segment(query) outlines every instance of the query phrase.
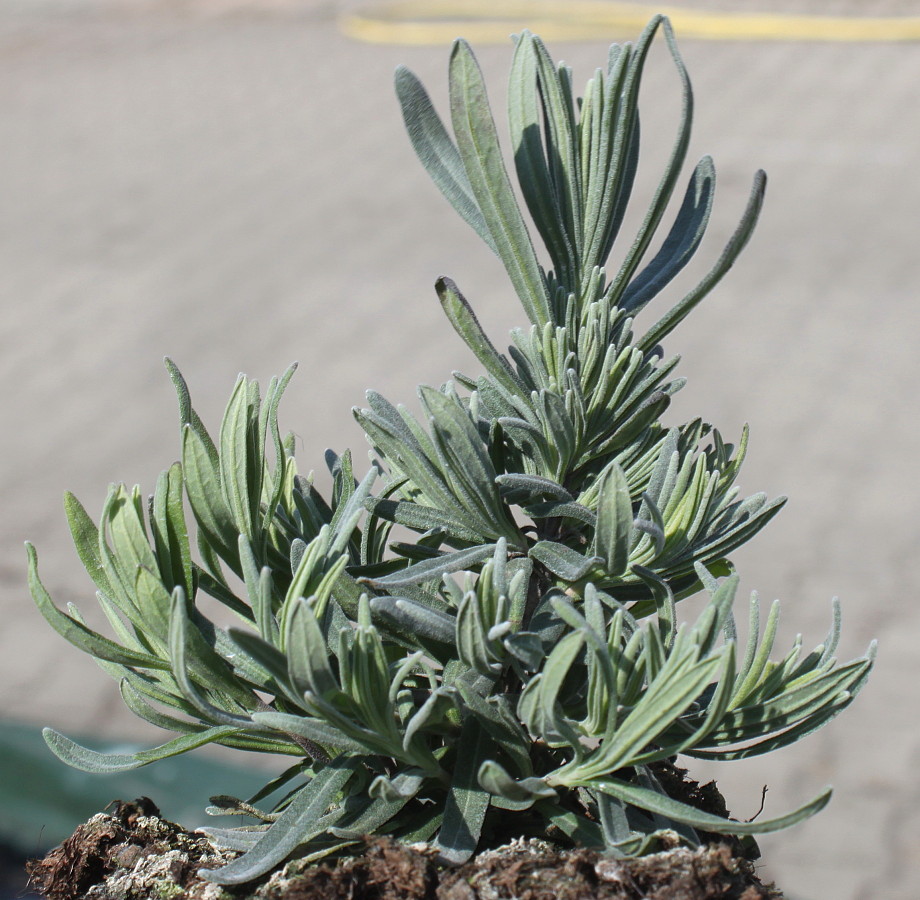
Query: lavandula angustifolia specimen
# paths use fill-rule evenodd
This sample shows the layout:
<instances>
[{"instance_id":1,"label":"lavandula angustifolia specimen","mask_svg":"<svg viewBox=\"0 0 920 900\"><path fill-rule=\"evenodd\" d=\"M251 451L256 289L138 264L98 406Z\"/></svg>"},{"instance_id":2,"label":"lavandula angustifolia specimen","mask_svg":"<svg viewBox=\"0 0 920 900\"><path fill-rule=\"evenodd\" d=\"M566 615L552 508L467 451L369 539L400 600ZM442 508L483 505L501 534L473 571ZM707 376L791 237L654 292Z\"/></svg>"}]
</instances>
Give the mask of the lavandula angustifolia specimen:
<instances>
[{"instance_id":1,"label":"lavandula angustifolia specimen","mask_svg":"<svg viewBox=\"0 0 920 900\"><path fill-rule=\"evenodd\" d=\"M783 504L759 494L742 500L733 486L746 448L746 431L736 449L700 419L669 428L659 421L681 383L659 345L729 268L753 231L765 185L759 172L739 227L707 276L639 337L633 319L683 268L700 243L712 205L715 176L709 157L695 166L673 222L650 259L649 248L671 201L687 148L692 104L689 82L667 21L656 17L634 45L615 46L576 103L568 68L555 66L539 39L526 32L517 39L510 82L510 128L519 187L552 266L540 265L503 162L480 71L467 43L456 42L450 59L450 134L412 73L398 70L397 89L411 141L436 185L502 261L529 321L504 356L496 349L453 281L441 278L436 289L447 317L486 373L419 390L422 421L373 392L356 416L373 448L371 471L357 481L349 453L327 455L334 483L328 500L295 467L292 439L279 432L276 407L293 370L272 381L263 400L255 382L239 378L215 441L194 411L185 382L169 362L180 405L182 458L160 476L150 502L121 485L111 489L97 527L73 495L64 504L75 542L115 636L108 639L87 627L76 608L57 610L39 581L34 548L28 546L32 595L52 626L114 676L131 711L179 736L152 750L122 756L98 755L47 729L46 742L66 762L89 772L124 771L213 742L244 750L290 755L296 762L248 801L216 797L217 807L256 815L257 825L210 831L215 841L246 853L205 877L229 885L259 877L294 852L311 859L358 843L369 832L435 843L444 861L459 864L486 842L530 833L634 855L654 849L665 832L693 845L701 832L744 836L790 826L824 807L829 791L782 817L745 824L700 811L669 795L655 771L675 754L728 761L788 746L829 721L850 703L867 678L873 654L842 665L834 659L839 613L825 642L804 655L798 642L778 661L770 660L779 608L772 606L763 629L756 595L750 601L748 635L739 648L732 611L738 582L728 555L762 528ZM677 140L641 227L614 273L603 271L632 191L639 147L637 92L649 45L662 29L684 92ZM195 605L201 592L226 604L239 623L218 628ZM694 623L678 624L677 602L702 590L709 600ZM394 522L418 534L414 542L389 540ZM280 790L282 797L261 814L254 807Z\"/></svg>"}]
</instances>

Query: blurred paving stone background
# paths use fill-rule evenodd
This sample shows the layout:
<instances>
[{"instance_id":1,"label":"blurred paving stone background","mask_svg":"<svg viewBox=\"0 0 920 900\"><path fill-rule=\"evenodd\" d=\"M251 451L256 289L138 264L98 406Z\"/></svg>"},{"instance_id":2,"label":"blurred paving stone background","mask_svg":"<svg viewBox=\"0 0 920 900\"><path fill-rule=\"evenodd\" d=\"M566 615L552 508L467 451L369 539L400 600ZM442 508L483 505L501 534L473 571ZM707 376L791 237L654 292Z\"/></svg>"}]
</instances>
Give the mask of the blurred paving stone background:
<instances>
[{"instance_id":1,"label":"blurred paving stone background","mask_svg":"<svg viewBox=\"0 0 920 900\"><path fill-rule=\"evenodd\" d=\"M423 78L444 110L448 46L368 45L343 36L335 17L356 2L209 0L8 0L0 6L0 376L4 385L0 453L0 717L100 736L156 743L161 737L123 709L116 687L91 662L56 636L33 609L25 584L24 538L37 543L47 586L58 603L75 602L95 621L93 591L70 546L60 495L72 489L96 517L109 481L140 483L146 492L179 451L175 399L161 360L168 353L182 368L204 421L215 428L238 371L266 380L296 359L301 366L282 404L281 425L299 435L301 467L322 469L323 449L351 447L362 460L366 446L348 411L369 387L411 404L417 382L440 383L455 369L476 372L476 365L443 319L431 285L441 273L455 277L497 342L522 319L500 266L428 182L405 138L390 82L393 67L405 62ZM753 434L741 488L792 497L782 515L736 558L746 588L783 601L783 641L801 630L812 647L826 634L833 594L844 602L843 657L859 655L873 636L881 642L876 675L854 706L827 729L773 758L691 768L696 777L717 777L736 817L752 817L768 784L766 815L776 815L833 782L837 790L829 809L804 826L762 840L767 873L795 898L914 900L920 880L920 604L917 376L920 186L919 45L910 43L681 40L698 101L690 161L711 152L720 171L714 222L684 286L707 269L742 212L754 168L770 174L766 211L747 251L721 286L668 342L689 379L669 419L701 414L732 438L748 420ZM652 54L644 89L644 159L637 198L647 197L670 145L678 100L675 74L660 46ZM574 66L579 88L602 61L609 41L636 37L632 32L580 43L549 41L551 52ZM762 3L759 9L920 16L920 3ZM507 44L476 47L500 110L511 51Z\"/></svg>"}]
</instances>

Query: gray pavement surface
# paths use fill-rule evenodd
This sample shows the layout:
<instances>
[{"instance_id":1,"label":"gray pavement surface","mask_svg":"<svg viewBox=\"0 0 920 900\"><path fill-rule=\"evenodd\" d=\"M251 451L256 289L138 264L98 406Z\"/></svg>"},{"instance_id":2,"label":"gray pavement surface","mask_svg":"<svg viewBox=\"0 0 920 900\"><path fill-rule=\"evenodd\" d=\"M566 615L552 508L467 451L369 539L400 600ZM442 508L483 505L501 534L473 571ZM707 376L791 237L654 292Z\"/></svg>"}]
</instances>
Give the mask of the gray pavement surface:
<instances>
[{"instance_id":1,"label":"gray pavement surface","mask_svg":"<svg viewBox=\"0 0 920 900\"><path fill-rule=\"evenodd\" d=\"M33 608L25 584L24 538L38 544L45 582L58 603L75 602L92 618L94 594L70 546L61 504L62 491L73 490L96 516L110 480L152 487L156 474L178 455L175 401L161 361L167 353L181 365L203 418L215 429L238 370L266 380L297 359L301 366L281 408L282 425L298 433L302 468L321 468L324 447L365 449L349 411L371 386L395 401L412 401L417 382L441 383L453 369L477 370L439 311L431 284L442 273L455 277L497 340L522 320L498 264L428 183L404 136L390 82L396 63L412 66L444 106L447 47L371 46L346 39L334 20L343 3L276 0L262 4L221 0L163 3L44 0L0 5L0 383L4 384L0 461L0 716L155 743L161 738L123 709L115 686L86 658L53 634ZM736 816L753 816L767 783L767 815L777 815L833 782L837 790L829 809L804 826L762 840L767 870L792 897L845 900L913 900L920 895L920 563L918 374L920 48L917 44L681 41L698 100L691 157L712 153L720 174L714 224L690 276L703 273L740 215L755 167L770 174L766 211L750 247L720 288L668 341L689 379L671 419L701 414L732 436L749 420L753 437L741 487L791 496L786 511L736 558L746 587L783 600L783 639L801 631L812 645L824 639L833 594L844 602L843 656L859 655L873 636L881 643L876 675L854 706L826 729L774 758L691 769L701 777L717 777ZM644 97L650 158L640 178L647 190L669 146L677 83L659 47L650 66ZM550 45L584 84L615 35L599 34L596 42ZM510 47L484 46L479 53L500 107ZM920 4L857 3L865 13L920 13Z\"/></svg>"}]
</instances>

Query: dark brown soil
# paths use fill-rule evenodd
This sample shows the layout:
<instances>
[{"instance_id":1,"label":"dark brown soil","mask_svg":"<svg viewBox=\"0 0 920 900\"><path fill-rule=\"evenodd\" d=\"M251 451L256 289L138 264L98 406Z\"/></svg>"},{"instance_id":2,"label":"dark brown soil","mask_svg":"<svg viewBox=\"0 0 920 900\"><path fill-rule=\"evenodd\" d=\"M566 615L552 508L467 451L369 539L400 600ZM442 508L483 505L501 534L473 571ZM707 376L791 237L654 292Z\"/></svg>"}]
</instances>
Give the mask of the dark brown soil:
<instances>
[{"instance_id":1,"label":"dark brown soil","mask_svg":"<svg viewBox=\"0 0 920 900\"><path fill-rule=\"evenodd\" d=\"M260 883L227 890L199 879L196 873L200 867L216 867L234 855L214 849L206 839L159 818L155 807L146 799L118 806L111 814L97 814L45 857L28 864L32 888L50 900L335 900L601 900L775 900L782 895L758 881L750 862L735 855L727 844L714 844L695 851L679 848L633 860L614 860L589 849L559 850L544 842L521 840L477 855L471 862L453 870L438 866L431 852L409 848L386 839L369 839L363 854L319 865L301 866L295 860Z\"/></svg>"}]
</instances>

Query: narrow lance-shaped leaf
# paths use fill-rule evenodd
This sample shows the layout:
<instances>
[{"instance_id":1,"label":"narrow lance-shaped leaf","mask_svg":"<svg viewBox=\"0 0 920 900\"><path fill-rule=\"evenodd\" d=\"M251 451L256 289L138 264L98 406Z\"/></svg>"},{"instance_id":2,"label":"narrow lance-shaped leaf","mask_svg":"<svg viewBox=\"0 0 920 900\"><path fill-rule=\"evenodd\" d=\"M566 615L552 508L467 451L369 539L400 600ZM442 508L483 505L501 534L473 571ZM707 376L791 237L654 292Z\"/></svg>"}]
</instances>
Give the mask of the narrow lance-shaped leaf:
<instances>
[{"instance_id":1,"label":"narrow lance-shaped leaf","mask_svg":"<svg viewBox=\"0 0 920 900\"><path fill-rule=\"evenodd\" d=\"M408 135L419 159L437 187L460 215L495 253L499 253L479 208L458 151L433 107L427 92L415 75L403 66L396 69L395 85Z\"/></svg>"},{"instance_id":2,"label":"narrow lance-shaped leaf","mask_svg":"<svg viewBox=\"0 0 920 900\"><path fill-rule=\"evenodd\" d=\"M218 726L175 738L157 747L130 754L104 753L85 748L50 728L45 728L42 733L46 743L58 758L77 769L93 774L110 774L131 770L165 758L177 755L237 733L240 729L229 726Z\"/></svg>"},{"instance_id":3,"label":"narrow lance-shaped leaf","mask_svg":"<svg viewBox=\"0 0 920 900\"><path fill-rule=\"evenodd\" d=\"M537 56L534 36L525 30L518 39L513 58L509 82L508 105L510 133L514 150L514 160L521 189L532 217L546 245L558 273L564 270L576 272L577 260L570 236L567 232L564 212L547 166L546 155L541 136L542 111L538 91Z\"/></svg>"},{"instance_id":4,"label":"narrow lance-shaped leaf","mask_svg":"<svg viewBox=\"0 0 920 900\"><path fill-rule=\"evenodd\" d=\"M544 279L506 172L480 69L468 44L461 39L455 42L450 61L450 96L452 121L459 152L472 189L500 257L531 322L540 326L551 320L548 297Z\"/></svg>"},{"instance_id":5,"label":"narrow lance-shaped leaf","mask_svg":"<svg viewBox=\"0 0 920 900\"><path fill-rule=\"evenodd\" d=\"M81 503L72 493L66 492L64 498L64 506L76 550L84 567L100 591L107 594L112 593L104 562L99 553L99 534L97 528Z\"/></svg>"},{"instance_id":6,"label":"narrow lance-shaped leaf","mask_svg":"<svg viewBox=\"0 0 920 900\"><path fill-rule=\"evenodd\" d=\"M648 49L657 28L661 25L682 86L682 108L677 137L657 190L639 231L613 283L614 298L618 304L619 299L645 253L669 202L686 155L690 134L693 109L693 97L689 78L676 44L670 23L666 18L659 16L653 19L640 38L632 64L633 85L637 88Z\"/></svg>"},{"instance_id":7,"label":"narrow lance-shaped leaf","mask_svg":"<svg viewBox=\"0 0 920 900\"><path fill-rule=\"evenodd\" d=\"M571 583L581 580L595 567L603 563L603 558L595 556L586 557L577 551L557 542L549 541L540 541L530 548L529 555L562 580Z\"/></svg>"},{"instance_id":8,"label":"narrow lance-shaped leaf","mask_svg":"<svg viewBox=\"0 0 920 900\"><path fill-rule=\"evenodd\" d=\"M182 466L186 489L192 510L200 529L201 538L205 539L216 554L235 569L235 550L239 532L234 522L233 515L222 495L220 470L213 461L207 447L196 430L188 425L183 429L182 452Z\"/></svg>"},{"instance_id":9,"label":"narrow lance-shaped leaf","mask_svg":"<svg viewBox=\"0 0 920 900\"><path fill-rule=\"evenodd\" d=\"M631 498L625 474L619 466L615 464L608 469L604 478L598 501L595 537L595 552L604 558L606 571L611 575L619 575L625 571L629 560L629 544L633 521Z\"/></svg>"},{"instance_id":10,"label":"narrow lance-shaped leaf","mask_svg":"<svg viewBox=\"0 0 920 900\"><path fill-rule=\"evenodd\" d=\"M136 486L130 493L123 484L111 487L100 524L100 551L105 552L104 541L111 538L111 567L106 566L115 577L119 577L130 598L137 567L144 567L152 571L158 571L157 560L150 546L145 528L140 493Z\"/></svg>"},{"instance_id":11,"label":"narrow lance-shaped leaf","mask_svg":"<svg viewBox=\"0 0 920 900\"><path fill-rule=\"evenodd\" d=\"M366 749L361 743L345 735L333 725L320 719L301 715L265 711L252 713L252 721L258 726L273 729L283 734L292 734L325 747L353 753L363 753Z\"/></svg>"},{"instance_id":12,"label":"narrow lance-shaped leaf","mask_svg":"<svg viewBox=\"0 0 920 900\"><path fill-rule=\"evenodd\" d=\"M574 263L580 265L584 214L583 207L582 175L577 145L575 111L570 89L570 72L563 66L554 63L539 37L532 36L537 66L537 78L544 116L544 131L548 159L554 192L557 198L558 215L566 230L575 253ZM574 281L568 288L575 291L581 285ZM586 273L575 271L571 274L576 278Z\"/></svg>"},{"instance_id":13,"label":"narrow lance-shaped leaf","mask_svg":"<svg viewBox=\"0 0 920 900\"><path fill-rule=\"evenodd\" d=\"M298 846L317 834L320 819L353 774L354 761L340 757L321 770L308 784L297 793L281 815L251 850L219 869L200 869L198 875L204 880L223 885L243 884L265 874L286 858Z\"/></svg>"},{"instance_id":14,"label":"narrow lance-shaped leaf","mask_svg":"<svg viewBox=\"0 0 920 900\"><path fill-rule=\"evenodd\" d=\"M491 742L475 718L468 718L464 726L459 746L463 751L458 753L453 772L453 781L445 805L443 823L439 832L436 844L441 859L451 865L459 865L466 861L475 851L479 841L482 826L489 803L489 794L480 787L478 780L478 771L485 759Z\"/></svg>"},{"instance_id":15,"label":"narrow lance-shaped leaf","mask_svg":"<svg viewBox=\"0 0 920 900\"><path fill-rule=\"evenodd\" d=\"M217 724L241 727L246 727L251 721L248 716L229 712L216 706L208 701L190 676L187 656L189 639L187 631L193 627L189 621L186 606L186 600L181 588L177 587L173 591L169 638L169 651L173 674L186 700L194 706L204 720Z\"/></svg>"},{"instance_id":16,"label":"narrow lance-shaped leaf","mask_svg":"<svg viewBox=\"0 0 920 900\"><path fill-rule=\"evenodd\" d=\"M689 182L682 205L671 229L660 250L645 268L634 278L625 291L619 303L621 308L634 315L666 287L687 264L695 252L705 232L713 202L715 183L715 171L711 158L707 156L698 163Z\"/></svg>"},{"instance_id":17,"label":"narrow lance-shaped leaf","mask_svg":"<svg viewBox=\"0 0 920 900\"><path fill-rule=\"evenodd\" d=\"M447 613L408 598L384 596L371 598L370 604L372 612L385 618L401 626L412 633L453 647L456 623L454 617Z\"/></svg>"},{"instance_id":18,"label":"narrow lance-shaped leaf","mask_svg":"<svg viewBox=\"0 0 920 900\"><path fill-rule=\"evenodd\" d=\"M181 464L175 462L169 469L162 472L158 479L152 505L151 520L160 572L169 582L166 587L170 590L176 586L182 586L188 597L194 594L193 567L189 540L183 505L183 482Z\"/></svg>"},{"instance_id":19,"label":"narrow lance-shaped leaf","mask_svg":"<svg viewBox=\"0 0 920 900\"><path fill-rule=\"evenodd\" d=\"M192 406L188 387L184 378L176 365L169 357L164 357L164 363L177 393L179 407L180 431L184 430L186 426L192 427L201 441L212 465L216 468L218 464L218 454L217 449L198 415Z\"/></svg>"},{"instance_id":20,"label":"narrow lance-shaped leaf","mask_svg":"<svg viewBox=\"0 0 920 900\"><path fill-rule=\"evenodd\" d=\"M437 293L445 313L456 331L489 373L513 393L521 393L523 387L506 358L498 352L486 334L474 312L467 301L454 282L449 278L443 276L436 281Z\"/></svg>"},{"instance_id":21,"label":"narrow lance-shaped leaf","mask_svg":"<svg viewBox=\"0 0 920 900\"><path fill-rule=\"evenodd\" d=\"M739 822L701 811L650 789L611 779L604 779L593 782L592 787L638 807L699 829L719 834L740 835L751 835L768 833L784 829L805 820L823 809L830 800L831 789L827 788L815 798L789 814L772 819L749 822Z\"/></svg>"},{"instance_id":22,"label":"narrow lance-shaped leaf","mask_svg":"<svg viewBox=\"0 0 920 900\"><path fill-rule=\"evenodd\" d=\"M389 590L403 588L407 586L433 580L440 579L443 575L467 569L480 563L489 558L494 553L495 543L473 547L453 553L446 553L433 559L425 560L381 578L368 578L360 580L373 587Z\"/></svg>"},{"instance_id":23,"label":"narrow lance-shaped leaf","mask_svg":"<svg viewBox=\"0 0 920 900\"><path fill-rule=\"evenodd\" d=\"M557 798L557 792L548 786L540 778L526 778L520 781L514 780L501 765L492 760L488 760L479 767L478 778L480 786L491 794L496 795L514 804L511 808L518 810L528 809L537 801Z\"/></svg>"},{"instance_id":24,"label":"narrow lance-shaped leaf","mask_svg":"<svg viewBox=\"0 0 920 900\"><path fill-rule=\"evenodd\" d=\"M26 543L29 565L29 585L32 596L39 610L52 627L63 637L78 648L96 658L109 661L123 666L169 670L169 663L153 655L127 649L97 633L78 620L62 612L54 604L39 578L37 568L37 554L33 545Z\"/></svg>"},{"instance_id":25,"label":"narrow lance-shaped leaf","mask_svg":"<svg viewBox=\"0 0 920 900\"><path fill-rule=\"evenodd\" d=\"M674 329L711 290L721 279L730 268L749 240L760 214L766 185L766 174L759 170L755 175L751 194L746 208L737 228L714 266L693 290L689 293L651 328L639 341L637 346L646 353L659 344L664 337Z\"/></svg>"},{"instance_id":26,"label":"narrow lance-shaped leaf","mask_svg":"<svg viewBox=\"0 0 920 900\"><path fill-rule=\"evenodd\" d=\"M368 503L373 513L385 519L421 532L439 530L456 539L480 545L486 538L481 532L479 523L463 509L456 509L449 512L411 502L369 498Z\"/></svg>"},{"instance_id":27,"label":"narrow lance-shaped leaf","mask_svg":"<svg viewBox=\"0 0 920 900\"><path fill-rule=\"evenodd\" d=\"M250 429L253 412L250 400L250 384L244 376L240 375L225 412L220 432L220 478L224 497L233 516L237 532L244 534L251 539L253 535L253 513L261 497L261 483L251 484L252 462L250 455L254 448L250 446ZM262 452L260 447L255 452Z\"/></svg>"},{"instance_id":28,"label":"narrow lance-shaped leaf","mask_svg":"<svg viewBox=\"0 0 920 900\"><path fill-rule=\"evenodd\" d=\"M366 502L379 472L377 466L372 466L360 483L354 486L346 502L342 503L337 507L330 526L332 531L332 540L327 555L332 556L345 553L352 541L357 539L361 536L355 534L359 520L364 511Z\"/></svg>"}]
</instances>

